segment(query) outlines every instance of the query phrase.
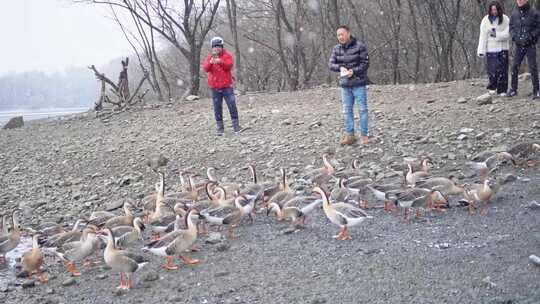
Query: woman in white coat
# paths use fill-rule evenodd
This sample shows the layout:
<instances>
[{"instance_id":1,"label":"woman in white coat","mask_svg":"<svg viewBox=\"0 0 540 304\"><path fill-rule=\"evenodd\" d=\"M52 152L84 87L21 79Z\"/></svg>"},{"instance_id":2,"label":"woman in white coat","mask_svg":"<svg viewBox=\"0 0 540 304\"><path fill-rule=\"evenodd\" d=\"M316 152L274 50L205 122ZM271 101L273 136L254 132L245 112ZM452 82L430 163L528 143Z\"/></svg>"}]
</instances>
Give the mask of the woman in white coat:
<instances>
[{"instance_id":1,"label":"woman in white coat","mask_svg":"<svg viewBox=\"0 0 540 304\"><path fill-rule=\"evenodd\" d=\"M487 88L490 93L505 96L508 88L508 74L509 56L508 51L510 46L509 23L509 18L504 14L502 5L497 1L492 1L488 7L488 14L482 20L480 27L480 31L478 49L477 53L479 57L486 57L487 61L487 68L489 83Z\"/></svg>"}]
</instances>

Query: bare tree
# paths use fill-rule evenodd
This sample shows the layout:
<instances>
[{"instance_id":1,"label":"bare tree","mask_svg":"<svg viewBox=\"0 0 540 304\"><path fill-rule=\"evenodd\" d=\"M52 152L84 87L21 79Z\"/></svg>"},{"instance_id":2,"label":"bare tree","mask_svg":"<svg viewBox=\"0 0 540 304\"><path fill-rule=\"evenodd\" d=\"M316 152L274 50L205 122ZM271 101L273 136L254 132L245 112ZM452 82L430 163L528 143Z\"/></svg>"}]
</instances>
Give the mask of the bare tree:
<instances>
[{"instance_id":1,"label":"bare tree","mask_svg":"<svg viewBox=\"0 0 540 304\"><path fill-rule=\"evenodd\" d=\"M92 0L93 3L100 4L106 4L121 8L126 10L136 18L158 33L165 39L171 43L186 59L189 64L190 80L190 86L187 94L198 94L200 86L200 72L201 50L207 35L212 26L221 0L184 0L181 5L177 3L173 4L166 0Z\"/></svg>"},{"instance_id":2,"label":"bare tree","mask_svg":"<svg viewBox=\"0 0 540 304\"><path fill-rule=\"evenodd\" d=\"M226 0L227 8L227 15L228 17L230 30L233 37L233 42L236 56L234 65L235 69L236 81L240 86L240 93L244 95L246 90L245 86L244 81L241 51L239 41L238 35L237 14L237 7L236 0Z\"/></svg>"}]
</instances>

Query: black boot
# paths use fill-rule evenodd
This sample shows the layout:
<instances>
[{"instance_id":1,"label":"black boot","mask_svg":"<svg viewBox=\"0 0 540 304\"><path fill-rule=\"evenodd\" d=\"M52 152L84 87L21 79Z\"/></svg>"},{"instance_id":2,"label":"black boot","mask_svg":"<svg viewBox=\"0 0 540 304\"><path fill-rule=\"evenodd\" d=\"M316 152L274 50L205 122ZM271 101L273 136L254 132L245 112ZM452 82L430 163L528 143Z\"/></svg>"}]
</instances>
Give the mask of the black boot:
<instances>
[{"instance_id":1,"label":"black boot","mask_svg":"<svg viewBox=\"0 0 540 304\"><path fill-rule=\"evenodd\" d=\"M222 136L224 133L224 126L223 121L216 121L217 130L216 133L217 131L217 136Z\"/></svg>"},{"instance_id":2,"label":"black boot","mask_svg":"<svg viewBox=\"0 0 540 304\"><path fill-rule=\"evenodd\" d=\"M239 120L237 119L232 119L232 122L233 130L236 134L240 134L238 133L242 132L242 129L239 124Z\"/></svg>"}]
</instances>

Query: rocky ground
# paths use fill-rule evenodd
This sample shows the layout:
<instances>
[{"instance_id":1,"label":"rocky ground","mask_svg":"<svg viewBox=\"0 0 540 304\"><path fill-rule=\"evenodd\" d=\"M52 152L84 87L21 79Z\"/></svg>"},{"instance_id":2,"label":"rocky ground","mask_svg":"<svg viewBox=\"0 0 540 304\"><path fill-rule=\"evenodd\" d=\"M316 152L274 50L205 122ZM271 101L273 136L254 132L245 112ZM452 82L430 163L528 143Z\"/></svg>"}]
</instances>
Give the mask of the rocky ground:
<instances>
[{"instance_id":1,"label":"rocky ground","mask_svg":"<svg viewBox=\"0 0 540 304\"><path fill-rule=\"evenodd\" d=\"M540 102L532 103L525 95L515 99L496 98L480 106L475 98L485 92L483 79L424 85L371 86L369 92L371 137L369 146L340 147L338 143L342 126L339 88L323 88L291 93L247 95L238 98L242 125L249 128L238 137L229 132L222 138L214 136L213 116L209 100L158 106L123 113L106 120L95 119L92 114L33 122L21 129L0 131L0 204L2 213L17 207L22 208L22 226L37 228L46 222L73 223L79 216L129 198L137 200L151 193L157 178L144 164L149 155L161 153L171 160L166 169L169 190L178 186L177 170L190 170L202 173L207 166L219 168L218 174L229 180L247 181L246 164L255 162L264 179L275 178L278 168L287 167L291 181L313 166L321 166L321 153L330 152L343 164L356 157L371 176L391 176L407 156L430 155L434 162L433 174L445 176L453 175L467 182L474 180L464 163L484 150L503 149L515 143L540 139ZM156 258L136 276L136 287L128 293L114 293L119 276L100 266L82 270L83 277L71 279L58 261L47 257L46 271L51 280L47 285L22 286L26 279L14 277L15 269L0 268L0 302L5 303L540 303L540 268L528 260L530 254L540 255L540 211L525 207L532 201L540 201L540 172L537 168L508 170L518 178L498 194L486 215L469 216L466 208L454 206L444 213L433 213L420 220L406 220L396 214L387 214L379 209L368 209L374 219L350 230L354 241L340 243L331 237L338 231L318 209L308 221L307 228L291 234L281 234L286 225L260 214L253 224L240 227L238 239L209 244L201 239L202 252L189 255L202 260L202 264L171 271L161 269L162 260ZM526 83L520 93L531 89ZM370 206L381 204L371 200Z\"/></svg>"}]
</instances>

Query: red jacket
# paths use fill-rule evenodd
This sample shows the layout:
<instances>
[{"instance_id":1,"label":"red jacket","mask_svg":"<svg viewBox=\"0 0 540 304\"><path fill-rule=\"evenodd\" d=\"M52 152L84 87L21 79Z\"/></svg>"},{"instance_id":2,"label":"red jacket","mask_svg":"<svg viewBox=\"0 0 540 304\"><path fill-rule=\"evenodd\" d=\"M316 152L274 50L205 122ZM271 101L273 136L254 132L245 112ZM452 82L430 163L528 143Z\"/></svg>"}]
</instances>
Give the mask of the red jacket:
<instances>
[{"instance_id":1,"label":"red jacket","mask_svg":"<svg viewBox=\"0 0 540 304\"><path fill-rule=\"evenodd\" d=\"M212 58L211 54L206 58L202 66L204 70L208 73L208 83L209 87L216 90L226 88L232 86L233 81L232 72L233 62L233 58L231 54L224 48L219 57L221 63L215 64L211 64L210 61Z\"/></svg>"}]
</instances>

